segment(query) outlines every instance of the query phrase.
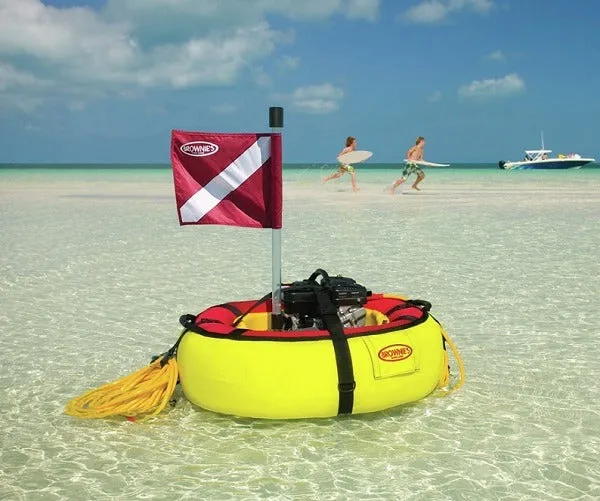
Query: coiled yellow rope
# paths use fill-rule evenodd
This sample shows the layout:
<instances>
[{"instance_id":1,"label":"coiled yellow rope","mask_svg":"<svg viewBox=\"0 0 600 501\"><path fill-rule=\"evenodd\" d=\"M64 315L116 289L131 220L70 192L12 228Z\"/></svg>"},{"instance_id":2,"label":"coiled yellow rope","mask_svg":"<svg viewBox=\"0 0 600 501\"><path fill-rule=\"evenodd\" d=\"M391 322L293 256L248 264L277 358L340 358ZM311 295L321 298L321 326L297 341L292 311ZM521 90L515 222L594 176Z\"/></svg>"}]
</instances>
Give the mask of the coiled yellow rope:
<instances>
[{"instance_id":1,"label":"coiled yellow rope","mask_svg":"<svg viewBox=\"0 0 600 501\"><path fill-rule=\"evenodd\" d=\"M123 416L131 420L142 421L161 412L170 400L178 380L178 369L175 357L170 357L164 364L162 356L147 366L134 373L90 391L68 402L65 409L65 413L75 417L93 419L115 416Z\"/></svg>"},{"instance_id":2,"label":"coiled yellow rope","mask_svg":"<svg viewBox=\"0 0 600 501\"><path fill-rule=\"evenodd\" d=\"M438 386L441 391L441 395L446 396L456 391L464 385L466 377L464 365L462 358L456 346L444 329L442 328L442 335L446 342L450 347L459 368L459 381L453 387L446 390L442 390L441 389L449 384L450 380L450 376L448 368L448 356L445 352L444 361L444 365L445 369L442 373Z\"/></svg>"}]
</instances>

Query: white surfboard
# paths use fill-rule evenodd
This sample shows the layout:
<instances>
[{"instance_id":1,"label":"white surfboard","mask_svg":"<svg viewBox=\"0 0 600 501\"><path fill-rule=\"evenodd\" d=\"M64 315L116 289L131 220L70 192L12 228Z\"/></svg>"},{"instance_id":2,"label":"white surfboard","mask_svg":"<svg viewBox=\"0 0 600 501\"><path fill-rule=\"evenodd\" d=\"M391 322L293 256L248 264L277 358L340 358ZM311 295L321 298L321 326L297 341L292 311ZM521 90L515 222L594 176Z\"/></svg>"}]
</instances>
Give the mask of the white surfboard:
<instances>
[{"instance_id":1,"label":"white surfboard","mask_svg":"<svg viewBox=\"0 0 600 501\"><path fill-rule=\"evenodd\" d=\"M448 167L451 165L449 164L445 164L430 162L422 160L410 160L405 159L404 162L410 162L415 164L419 166L432 167Z\"/></svg>"},{"instance_id":2,"label":"white surfboard","mask_svg":"<svg viewBox=\"0 0 600 501\"><path fill-rule=\"evenodd\" d=\"M373 153L369 151L363 150L355 150L344 154L337 157L338 161L344 164L349 164L361 162L366 160L371 157Z\"/></svg>"}]
</instances>

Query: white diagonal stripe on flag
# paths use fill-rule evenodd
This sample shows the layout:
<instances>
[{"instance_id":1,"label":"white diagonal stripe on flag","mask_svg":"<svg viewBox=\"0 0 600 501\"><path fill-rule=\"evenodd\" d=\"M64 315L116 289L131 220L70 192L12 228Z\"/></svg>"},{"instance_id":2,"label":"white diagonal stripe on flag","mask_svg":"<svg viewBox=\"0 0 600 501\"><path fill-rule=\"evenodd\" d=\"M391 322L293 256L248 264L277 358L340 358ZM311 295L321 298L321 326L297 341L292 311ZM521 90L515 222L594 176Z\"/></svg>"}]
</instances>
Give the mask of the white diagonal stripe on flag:
<instances>
[{"instance_id":1,"label":"white diagonal stripe on flag","mask_svg":"<svg viewBox=\"0 0 600 501\"><path fill-rule=\"evenodd\" d=\"M197 222L220 203L223 199L243 183L265 163L269 160L271 153L270 144L271 140L270 136L262 136L242 154L201 189L188 199L180 209L181 221L188 223Z\"/></svg>"}]
</instances>

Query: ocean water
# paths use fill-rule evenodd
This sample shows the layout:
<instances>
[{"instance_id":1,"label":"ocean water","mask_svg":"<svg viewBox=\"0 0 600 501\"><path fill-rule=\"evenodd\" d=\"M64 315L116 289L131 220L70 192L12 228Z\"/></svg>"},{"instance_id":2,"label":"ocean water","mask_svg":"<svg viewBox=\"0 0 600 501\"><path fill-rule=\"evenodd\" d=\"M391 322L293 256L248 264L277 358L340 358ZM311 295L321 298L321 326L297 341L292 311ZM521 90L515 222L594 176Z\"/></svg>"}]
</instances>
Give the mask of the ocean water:
<instances>
[{"instance_id":1,"label":"ocean water","mask_svg":"<svg viewBox=\"0 0 600 501\"><path fill-rule=\"evenodd\" d=\"M0 500L382 500L595 500L600 498L600 358L598 349L600 282L600 170L504 172L490 166L427 170L421 193L405 187L394 197L383 192L400 173L387 165L358 169L359 193L352 193L348 176L322 185L320 177L333 171L334 166L314 164L284 170L283 279L287 281L305 278L318 267L353 278L374 291L397 292L433 303L432 311L458 346L466 366L467 384L454 394L375 414L317 420L261 421L215 414L193 406L183 398L157 418L142 424L119 420L79 420L63 414L65 404L77 395L139 369L177 340L180 314L196 313L217 302L257 298L270 290L271 231L211 226L178 227L170 169L161 166L0 169L0 346L3 358L0 374Z\"/></svg>"}]
</instances>

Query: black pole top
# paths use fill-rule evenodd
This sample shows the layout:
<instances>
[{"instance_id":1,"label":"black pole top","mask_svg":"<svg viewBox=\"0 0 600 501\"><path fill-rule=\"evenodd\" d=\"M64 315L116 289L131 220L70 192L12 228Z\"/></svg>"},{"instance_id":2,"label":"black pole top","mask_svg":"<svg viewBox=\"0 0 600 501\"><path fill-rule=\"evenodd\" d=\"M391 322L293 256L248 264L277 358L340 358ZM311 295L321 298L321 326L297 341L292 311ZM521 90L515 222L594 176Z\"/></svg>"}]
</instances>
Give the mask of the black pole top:
<instances>
[{"instance_id":1,"label":"black pole top","mask_svg":"<svg viewBox=\"0 0 600 501\"><path fill-rule=\"evenodd\" d=\"M269 128L283 128L283 116L284 112L282 107L269 107Z\"/></svg>"}]
</instances>

